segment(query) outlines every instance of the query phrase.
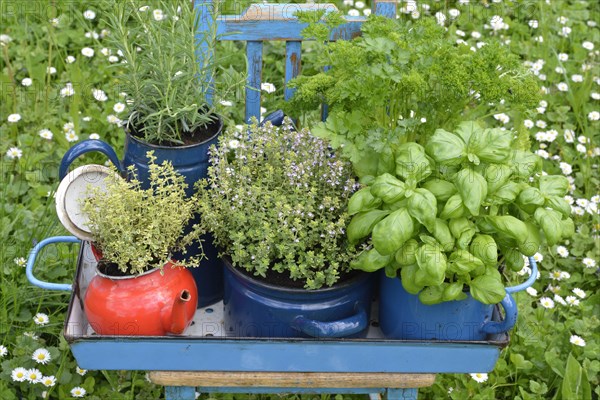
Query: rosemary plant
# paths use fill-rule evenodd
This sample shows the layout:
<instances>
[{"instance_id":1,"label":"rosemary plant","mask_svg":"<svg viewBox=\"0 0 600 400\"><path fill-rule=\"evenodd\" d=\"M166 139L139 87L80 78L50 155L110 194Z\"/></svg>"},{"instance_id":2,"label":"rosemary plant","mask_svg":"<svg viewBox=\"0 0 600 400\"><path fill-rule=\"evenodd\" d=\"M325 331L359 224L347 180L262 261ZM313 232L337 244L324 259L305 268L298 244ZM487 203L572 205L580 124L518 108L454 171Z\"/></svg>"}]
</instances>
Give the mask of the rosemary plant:
<instances>
[{"instance_id":1,"label":"rosemary plant","mask_svg":"<svg viewBox=\"0 0 600 400\"><path fill-rule=\"evenodd\" d=\"M119 84L120 90L128 94L130 114L125 124L133 135L153 144L174 145L183 144L182 136L184 132L193 135L215 119L214 110L206 101L206 95L210 90L213 74L212 59L197 60L197 56L202 48L213 49L216 39L216 30L200 31L200 16L190 1L178 1L162 0L152 2L152 8L136 0L115 1L114 11L106 16L111 33L107 38L109 47L116 48L123 60L118 66L123 72Z\"/></svg>"}]
</instances>

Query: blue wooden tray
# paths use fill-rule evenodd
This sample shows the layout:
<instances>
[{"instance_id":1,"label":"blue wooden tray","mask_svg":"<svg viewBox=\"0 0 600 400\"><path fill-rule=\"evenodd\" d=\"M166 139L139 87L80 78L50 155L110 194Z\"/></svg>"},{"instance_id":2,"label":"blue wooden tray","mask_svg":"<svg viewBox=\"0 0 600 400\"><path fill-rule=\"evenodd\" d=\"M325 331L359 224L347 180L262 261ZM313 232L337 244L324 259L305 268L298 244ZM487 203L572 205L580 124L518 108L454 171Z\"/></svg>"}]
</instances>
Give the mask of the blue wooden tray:
<instances>
[{"instance_id":1,"label":"blue wooden tray","mask_svg":"<svg viewBox=\"0 0 600 400\"><path fill-rule=\"evenodd\" d=\"M377 312L372 313L372 321L367 337L363 339L326 339L248 338L228 337L223 327L223 306L221 302L198 310L193 323L184 336L151 337L117 336L102 336L95 334L87 322L81 305L89 281L94 276L96 263L88 242L83 242L78 261L76 276L63 332L80 367L91 370L224 371L283 372L353 372L424 373L453 373L488 372L493 369L503 347L508 344L508 334L490 335L486 341L475 342L386 340L377 327ZM497 309L494 317L497 321L500 315ZM372 305L376 312L377 302Z\"/></svg>"}]
</instances>

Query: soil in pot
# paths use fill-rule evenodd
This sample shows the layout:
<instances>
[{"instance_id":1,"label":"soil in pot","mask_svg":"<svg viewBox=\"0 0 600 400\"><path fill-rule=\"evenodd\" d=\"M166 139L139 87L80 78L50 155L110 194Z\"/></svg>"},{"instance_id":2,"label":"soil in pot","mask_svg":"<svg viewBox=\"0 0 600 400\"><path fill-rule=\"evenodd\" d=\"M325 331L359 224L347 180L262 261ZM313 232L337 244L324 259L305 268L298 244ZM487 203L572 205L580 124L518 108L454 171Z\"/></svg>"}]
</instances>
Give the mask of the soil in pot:
<instances>
[{"instance_id":1,"label":"soil in pot","mask_svg":"<svg viewBox=\"0 0 600 400\"><path fill-rule=\"evenodd\" d=\"M181 139L182 143L163 142L157 143L153 142L149 144L168 147L187 146L198 144L206 141L215 136L220 129L221 129L222 121L215 115L211 117L211 121L202 127L200 127L193 131L181 131ZM127 129L131 135L140 140L144 140L144 134L139 132L139 128L136 126L129 126Z\"/></svg>"}]
</instances>

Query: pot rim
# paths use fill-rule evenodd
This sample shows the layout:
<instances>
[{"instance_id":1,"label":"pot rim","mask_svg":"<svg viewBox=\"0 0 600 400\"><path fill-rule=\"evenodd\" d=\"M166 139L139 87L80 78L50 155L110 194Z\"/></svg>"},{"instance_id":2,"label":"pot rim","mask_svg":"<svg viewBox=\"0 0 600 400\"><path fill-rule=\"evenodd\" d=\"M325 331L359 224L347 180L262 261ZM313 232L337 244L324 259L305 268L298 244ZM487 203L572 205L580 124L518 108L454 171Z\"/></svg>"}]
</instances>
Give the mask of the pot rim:
<instances>
[{"instance_id":1,"label":"pot rim","mask_svg":"<svg viewBox=\"0 0 600 400\"><path fill-rule=\"evenodd\" d=\"M139 274L122 276L113 276L102 273L98 268L98 264L96 264L95 271L98 276L108 279L113 280L123 280L134 279L149 275L156 272L161 270L158 268L154 268L152 269ZM163 267L164 268L167 266Z\"/></svg>"},{"instance_id":2,"label":"pot rim","mask_svg":"<svg viewBox=\"0 0 600 400\"><path fill-rule=\"evenodd\" d=\"M357 275L346 281L336 283L330 287L325 287L318 289L290 288L262 282L244 273L234 266L233 265L229 257L223 256L222 259L226 268L238 278L245 282L255 286L260 289L265 290L275 291L292 295L309 294L314 293L315 295L320 294L327 294L343 290L355 285L361 284L369 280L373 275L369 273L360 271Z\"/></svg>"},{"instance_id":3,"label":"pot rim","mask_svg":"<svg viewBox=\"0 0 600 400\"><path fill-rule=\"evenodd\" d=\"M205 144L211 141L218 136L222 132L224 125L223 120L219 114L214 114L219 124L219 128L215 134L209 138L199 143L187 145L168 146L164 145L158 145L147 142L142 139L135 136L130 133L130 130L123 126L127 139L152 148L159 149L169 150L180 149L188 149L200 146Z\"/></svg>"}]
</instances>

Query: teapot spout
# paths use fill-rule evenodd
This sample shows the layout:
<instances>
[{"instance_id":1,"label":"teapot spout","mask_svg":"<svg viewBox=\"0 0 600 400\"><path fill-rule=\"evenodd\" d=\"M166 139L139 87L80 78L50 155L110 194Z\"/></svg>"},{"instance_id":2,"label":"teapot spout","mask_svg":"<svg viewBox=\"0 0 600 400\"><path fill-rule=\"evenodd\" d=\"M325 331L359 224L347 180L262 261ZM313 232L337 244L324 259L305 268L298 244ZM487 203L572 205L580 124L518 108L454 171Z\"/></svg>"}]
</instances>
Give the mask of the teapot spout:
<instances>
[{"instance_id":1,"label":"teapot spout","mask_svg":"<svg viewBox=\"0 0 600 400\"><path fill-rule=\"evenodd\" d=\"M172 310L165 310L171 312L163 316L163 326L165 327L165 331L171 334L182 334L187 327L191 319L187 314L186 308L187 303L193 298L189 290L186 289L181 291L180 295L175 300L171 309Z\"/></svg>"}]
</instances>

